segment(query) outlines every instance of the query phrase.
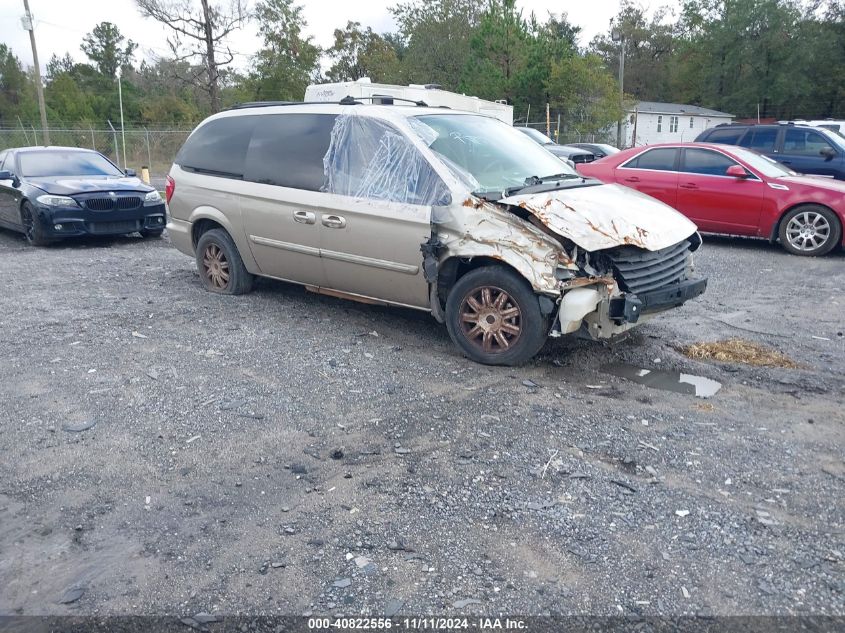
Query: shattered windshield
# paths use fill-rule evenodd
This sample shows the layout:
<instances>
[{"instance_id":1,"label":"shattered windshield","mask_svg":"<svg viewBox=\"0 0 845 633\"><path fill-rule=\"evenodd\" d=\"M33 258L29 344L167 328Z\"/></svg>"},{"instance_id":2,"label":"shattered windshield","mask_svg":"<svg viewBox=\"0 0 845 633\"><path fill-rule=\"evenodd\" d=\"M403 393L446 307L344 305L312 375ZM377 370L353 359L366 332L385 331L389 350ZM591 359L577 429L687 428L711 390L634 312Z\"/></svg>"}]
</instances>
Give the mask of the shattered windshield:
<instances>
[{"instance_id":1,"label":"shattered windshield","mask_svg":"<svg viewBox=\"0 0 845 633\"><path fill-rule=\"evenodd\" d=\"M446 159L445 163L456 165L479 183L474 193L502 192L507 189L523 186L532 179L561 174L565 176L578 177L573 169L539 145L512 127L498 120L483 116L452 114L438 114L414 117L430 131L423 132L420 125L413 124L412 128L424 139L431 149Z\"/></svg>"}]
</instances>

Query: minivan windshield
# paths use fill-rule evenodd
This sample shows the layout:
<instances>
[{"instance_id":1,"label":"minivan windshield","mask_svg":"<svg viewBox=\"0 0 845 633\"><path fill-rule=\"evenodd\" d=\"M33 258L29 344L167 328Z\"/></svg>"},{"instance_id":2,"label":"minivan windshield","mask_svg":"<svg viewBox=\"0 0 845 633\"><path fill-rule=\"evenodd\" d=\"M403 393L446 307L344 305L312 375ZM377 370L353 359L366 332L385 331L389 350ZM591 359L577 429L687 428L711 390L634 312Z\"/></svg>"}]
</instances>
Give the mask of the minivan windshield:
<instances>
[{"instance_id":1,"label":"minivan windshield","mask_svg":"<svg viewBox=\"0 0 845 633\"><path fill-rule=\"evenodd\" d=\"M432 131L425 133L425 140L431 149L444 157L447 164L454 164L472 176L478 184L475 194L502 192L509 188L526 186L527 181L555 176L563 178L580 178L573 169L542 147L514 128L496 119L477 115L437 114L417 116L415 120L424 124Z\"/></svg>"},{"instance_id":2,"label":"minivan windshield","mask_svg":"<svg viewBox=\"0 0 845 633\"><path fill-rule=\"evenodd\" d=\"M36 177L70 176L123 176L122 171L104 157L96 152L72 150L51 150L49 151L28 151L19 153L19 163L22 176L31 178Z\"/></svg>"}]
</instances>

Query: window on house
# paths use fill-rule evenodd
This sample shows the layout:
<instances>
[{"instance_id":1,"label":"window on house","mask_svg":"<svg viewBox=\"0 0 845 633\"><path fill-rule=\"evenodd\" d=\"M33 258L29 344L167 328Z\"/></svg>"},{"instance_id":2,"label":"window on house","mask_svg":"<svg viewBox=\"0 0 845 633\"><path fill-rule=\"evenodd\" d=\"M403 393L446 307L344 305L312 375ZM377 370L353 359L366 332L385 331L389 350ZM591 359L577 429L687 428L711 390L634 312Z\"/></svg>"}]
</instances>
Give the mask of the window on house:
<instances>
[{"instance_id":1,"label":"window on house","mask_svg":"<svg viewBox=\"0 0 845 633\"><path fill-rule=\"evenodd\" d=\"M679 124L679 117L675 116L671 116L673 117L670 117L670 133L677 133Z\"/></svg>"},{"instance_id":2,"label":"window on house","mask_svg":"<svg viewBox=\"0 0 845 633\"><path fill-rule=\"evenodd\" d=\"M659 134L662 130L662 115L658 115L657 120L657 131Z\"/></svg>"},{"instance_id":3,"label":"window on house","mask_svg":"<svg viewBox=\"0 0 845 633\"><path fill-rule=\"evenodd\" d=\"M694 127L694 118L692 117L690 117L689 124L690 129L693 129Z\"/></svg>"}]
</instances>

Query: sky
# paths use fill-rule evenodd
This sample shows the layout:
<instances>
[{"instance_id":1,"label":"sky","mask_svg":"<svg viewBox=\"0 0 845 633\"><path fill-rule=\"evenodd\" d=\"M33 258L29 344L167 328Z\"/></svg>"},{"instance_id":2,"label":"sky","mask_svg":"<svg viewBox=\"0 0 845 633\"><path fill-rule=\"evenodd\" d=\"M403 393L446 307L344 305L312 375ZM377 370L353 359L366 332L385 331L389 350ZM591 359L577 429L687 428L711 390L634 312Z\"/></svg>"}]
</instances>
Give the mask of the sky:
<instances>
[{"instance_id":1,"label":"sky","mask_svg":"<svg viewBox=\"0 0 845 633\"><path fill-rule=\"evenodd\" d=\"M134 0L28 0L34 18L39 61L43 69L53 53L62 56L67 52L77 61L86 61L79 47L82 37L103 20L117 25L123 35L139 44L137 59L168 54L165 27L154 21L140 17ZM348 20L357 21L379 33L394 30L395 26L387 8L397 3L392 0L299 0L308 24L307 31L321 47L327 48L333 43L333 29L345 26ZM580 45L586 46L594 35L606 31L610 20L618 11L620 0L518 0L517 5L527 17L532 10L541 21L550 13L567 12L570 22L582 28ZM33 64L28 34L22 27L20 20L24 13L23 0L0 0L0 42L7 44L26 66ZM237 55L235 64L243 68L261 44L254 23L231 37L230 47Z\"/></svg>"}]
</instances>

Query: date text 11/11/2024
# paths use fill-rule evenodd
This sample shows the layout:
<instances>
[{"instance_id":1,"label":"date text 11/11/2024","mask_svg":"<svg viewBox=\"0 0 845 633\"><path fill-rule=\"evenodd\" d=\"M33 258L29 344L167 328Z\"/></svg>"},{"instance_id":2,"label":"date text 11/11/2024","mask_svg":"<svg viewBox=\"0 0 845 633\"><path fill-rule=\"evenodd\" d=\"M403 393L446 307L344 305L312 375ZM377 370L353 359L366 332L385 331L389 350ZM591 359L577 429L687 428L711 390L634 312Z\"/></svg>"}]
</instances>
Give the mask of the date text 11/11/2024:
<instances>
[{"instance_id":1,"label":"date text 11/11/2024","mask_svg":"<svg viewBox=\"0 0 845 633\"><path fill-rule=\"evenodd\" d=\"M465 617L454 618L434 617L384 618L348 617L350 618L308 618L308 630L340 630L357 631L368 630L372 631L397 629L415 631L428 630L432 631L463 630L496 631L500 630L523 631L527 629L525 620L509 618L495 618L485 617L472 620Z\"/></svg>"}]
</instances>

